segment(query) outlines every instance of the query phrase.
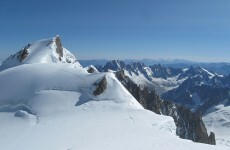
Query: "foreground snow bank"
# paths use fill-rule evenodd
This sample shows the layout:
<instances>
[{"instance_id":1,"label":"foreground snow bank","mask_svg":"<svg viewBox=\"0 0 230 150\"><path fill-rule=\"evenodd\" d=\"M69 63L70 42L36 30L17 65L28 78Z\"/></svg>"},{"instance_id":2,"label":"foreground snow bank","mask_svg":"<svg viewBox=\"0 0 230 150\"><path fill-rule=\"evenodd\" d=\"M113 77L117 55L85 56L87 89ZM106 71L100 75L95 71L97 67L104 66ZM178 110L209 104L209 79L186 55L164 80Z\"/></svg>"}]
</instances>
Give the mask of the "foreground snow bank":
<instances>
[{"instance_id":1,"label":"foreground snow bank","mask_svg":"<svg viewBox=\"0 0 230 150\"><path fill-rule=\"evenodd\" d=\"M13 117L10 113L0 113L0 119L5 121L1 123L0 138L0 148L10 150L20 149L31 150L90 150L125 150L129 149L136 150L142 149L149 150L156 149L165 150L174 149L181 150L200 149L205 150L218 149L217 147L203 144L194 143L190 141L179 139L175 134L175 127L172 118L158 115L146 110L140 109L129 109L120 106L120 104L109 101L92 101L73 108L61 113L52 113L52 115L40 116L39 121L36 125L32 125L22 119Z\"/></svg>"},{"instance_id":2,"label":"foreground snow bank","mask_svg":"<svg viewBox=\"0 0 230 150\"><path fill-rule=\"evenodd\" d=\"M175 134L175 125L172 118L155 114L155 113L145 110L121 84L112 73L88 73L86 69L71 64L53 63L42 64L26 64L11 68L0 72L0 121L0 149L13 150L17 149L30 150L104 150L128 150L126 149L138 150L142 149L146 150L159 149L163 150L174 149L182 150L186 149L190 150L199 149L205 150L222 149L215 146L194 143L190 141L180 139ZM100 94L96 96L92 94L96 88L96 83L106 77L107 85L104 91Z\"/></svg>"},{"instance_id":3,"label":"foreground snow bank","mask_svg":"<svg viewBox=\"0 0 230 150\"><path fill-rule=\"evenodd\" d=\"M0 72L0 82L2 86L0 86L0 105L7 105L14 106L23 104L26 105L32 105L31 100L38 95L40 91L47 90L70 91L75 91L81 93L82 95L79 100L83 103L92 100L111 100L133 108L143 108L133 97L121 84L115 77L112 73L105 73L89 74L85 69L81 68L74 68L72 64L53 64L29 64L23 65L9 69ZM98 80L102 79L105 74L108 81L108 86L105 91L105 92L98 96L93 96L92 94L95 89L95 84ZM76 98L75 103L79 102ZM41 98L45 99L46 97Z\"/></svg>"}]
</instances>

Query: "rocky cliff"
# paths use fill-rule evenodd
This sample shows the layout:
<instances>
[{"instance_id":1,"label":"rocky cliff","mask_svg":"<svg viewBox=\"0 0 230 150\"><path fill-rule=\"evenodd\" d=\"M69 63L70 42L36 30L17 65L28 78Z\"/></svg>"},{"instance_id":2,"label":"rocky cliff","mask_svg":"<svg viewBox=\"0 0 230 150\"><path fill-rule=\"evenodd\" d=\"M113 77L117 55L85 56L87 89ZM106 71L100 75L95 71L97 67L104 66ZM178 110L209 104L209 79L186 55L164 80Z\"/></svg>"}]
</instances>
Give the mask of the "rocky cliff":
<instances>
[{"instance_id":1,"label":"rocky cliff","mask_svg":"<svg viewBox=\"0 0 230 150\"><path fill-rule=\"evenodd\" d=\"M183 106L181 106L170 101L167 101L161 100L154 90L150 91L147 87L143 88L141 88L136 84L127 76L123 73L125 72L121 70L116 72L116 76L131 94L141 103L144 108L152 111L158 114L164 114L162 115L172 116L174 120L177 127L176 132L176 133L180 138L192 140L192 141L197 142L215 145L215 134L211 132L210 137L208 134L204 124L202 120L202 116L200 114L191 112L191 110Z\"/></svg>"}]
</instances>

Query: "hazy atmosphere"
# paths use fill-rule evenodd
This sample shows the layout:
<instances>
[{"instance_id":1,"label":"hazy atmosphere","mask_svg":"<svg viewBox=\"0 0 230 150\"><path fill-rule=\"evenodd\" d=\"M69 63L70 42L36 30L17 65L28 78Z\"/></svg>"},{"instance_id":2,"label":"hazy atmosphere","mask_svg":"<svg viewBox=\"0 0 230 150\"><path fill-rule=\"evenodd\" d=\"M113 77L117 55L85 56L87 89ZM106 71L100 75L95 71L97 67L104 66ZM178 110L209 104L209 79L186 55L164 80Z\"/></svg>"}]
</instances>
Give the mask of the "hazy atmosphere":
<instances>
[{"instance_id":1,"label":"hazy atmosphere","mask_svg":"<svg viewBox=\"0 0 230 150\"><path fill-rule=\"evenodd\" d=\"M182 59L200 61L221 61L229 62L230 54L230 8L230 0L224 0L220 1L216 0L173 0L95 0L70 0L66 1L60 0L53 1L47 0L41 0L37 1L31 0L22 0L18 1L12 0L0 0L0 32L1 36L0 49L0 59L3 59L12 53L17 51L25 45L25 43L32 42L39 39L52 37L59 34L66 48L70 49L79 59L123 59L127 58L138 59L142 59L146 58L153 59L161 58Z\"/></svg>"}]
</instances>

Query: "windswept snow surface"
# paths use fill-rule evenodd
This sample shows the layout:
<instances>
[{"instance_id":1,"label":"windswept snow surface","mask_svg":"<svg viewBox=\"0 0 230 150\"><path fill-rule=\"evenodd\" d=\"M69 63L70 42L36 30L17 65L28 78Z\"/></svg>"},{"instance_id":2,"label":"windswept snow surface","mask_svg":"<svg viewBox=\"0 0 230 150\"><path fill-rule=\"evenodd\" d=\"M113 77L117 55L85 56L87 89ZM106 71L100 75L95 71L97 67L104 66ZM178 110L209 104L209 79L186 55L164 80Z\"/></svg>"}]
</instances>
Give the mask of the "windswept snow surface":
<instances>
[{"instance_id":1,"label":"windswept snow surface","mask_svg":"<svg viewBox=\"0 0 230 150\"><path fill-rule=\"evenodd\" d=\"M216 139L217 145L223 146L227 146L229 150L230 148L230 106L219 105L210 110L211 112L204 116L203 119L204 122L208 130L209 131L213 131L216 135Z\"/></svg>"},{"instance_id":2,"label":"windswept snow surface","mask_svg":"<svg viewBox=\"0 0 230 150\"><path fill-rule=\"evenodd\" d=\"M0 150L17 150L21 149L26 150L98 150L125 150L129 149L136 150L150 150L154 149L165 150L173 149L184 150L184 149L191 150L197 149L208 150L214 150L221 149L220 147L203 144L194 143L190 141L180 139L175 134L175 125L172 118L155 114L155 113L145 110L121 84L112 73L95 73L91 74L87 73L86 69L80 67L76 68L71 64L59 64L50 63L46 64L26 64L5 70L0 73L0 121ZM99 81L106 75L107 83L106 91L96 97L92 94L96 87L94 84Z\"/></svg>"}]
</instances>

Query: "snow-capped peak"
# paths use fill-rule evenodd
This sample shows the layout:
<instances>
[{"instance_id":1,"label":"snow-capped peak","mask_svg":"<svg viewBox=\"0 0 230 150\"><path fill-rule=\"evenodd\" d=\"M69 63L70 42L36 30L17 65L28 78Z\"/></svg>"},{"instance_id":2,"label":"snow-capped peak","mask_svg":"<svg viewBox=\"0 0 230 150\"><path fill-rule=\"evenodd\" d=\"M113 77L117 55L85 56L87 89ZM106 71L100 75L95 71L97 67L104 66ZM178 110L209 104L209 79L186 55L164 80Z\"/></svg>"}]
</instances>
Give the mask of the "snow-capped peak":
<instances>
[{"instance_id":1,"label":"snow-capped peak","mask_svg":"<svg viewBox=\"0 0 230 150\"><path fill-rule=\"evenodd\" d=\"M107 72L108 68L110 70L115 70L113 71L125 69L126 68L126 64L122 61L118 60L113 60L109 62L103 67L105 71L106 70Z\"/></svg>"},{"instance_id":2,"label":"snow-capped peak","mask_svg":"<svg viewBox=\"0 0 230 150\"><path fill-rule=\"evenodd\" d=\"M28 44L18 52L16 54L12 55L5 60L0 68L0 70L2 70L16 66L23 64L43 63L71 63L75 66L81 67L74 55L72 54L66 49L62 46L61 40L59 36L58 35L52 38L39 40Z\"/></svg>"}]
</instances>

